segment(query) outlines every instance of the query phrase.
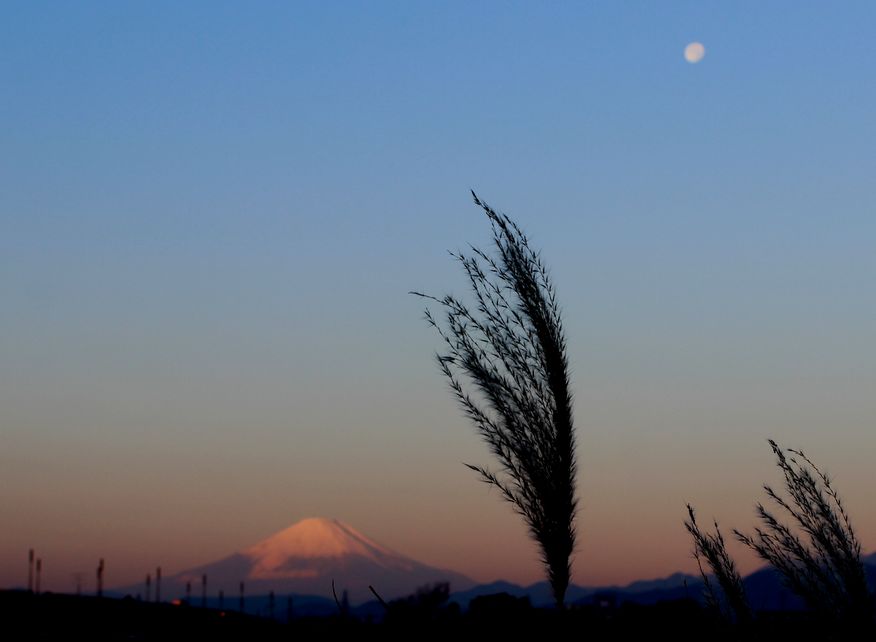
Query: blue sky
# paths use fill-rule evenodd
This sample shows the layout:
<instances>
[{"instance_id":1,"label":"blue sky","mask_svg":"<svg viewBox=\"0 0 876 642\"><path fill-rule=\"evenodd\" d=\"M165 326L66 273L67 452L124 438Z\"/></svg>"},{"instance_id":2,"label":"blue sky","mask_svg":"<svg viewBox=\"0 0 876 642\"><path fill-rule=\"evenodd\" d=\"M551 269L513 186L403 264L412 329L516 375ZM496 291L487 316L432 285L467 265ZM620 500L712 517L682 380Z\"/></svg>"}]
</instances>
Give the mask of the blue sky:
<instances>
[{"instance_id":1,"label":"blue sky","mask_svg":"<svg viewBox=\"0 0 876 642\"><path fill-rule=\"evenodd\" d=\"M551 267L566 314L576 395L582 468L582 580L622 580L691 566L681 524L686 499L743 527L771 466L766 436L788 441L844 473L852 505L872 484L876 306L873 299L876 154L875 5L864 2L488 3L11 3L4 4L0 32L0 416L4 445L0 509L32 515L0 538L0 558L13 558L36 537L73 565L101 542L99 514L119 525L118 559L133 560L132 545L179 564L245 544L310 513L336 516L408 553L486 578L533 579L540 573L519 520L458 464L490 458L450 399L430 357L437 344L409 290L464 292L465 283L445 251L488 241L488 226L470 201L469 188L520 222ZM187 542L203 529L216 533L200 550L164 540L129 508L148 505ZM669 546L646 545L629 561L629 514L645 520ZM510 531L519 543L484 555L485 541ZM696 66L684 62L683 48L698 39L707 53ZM864 542L876 546L876 518L861 515ZM452 528L461 515L485 521L462 534ZM213 492L233 475L237 481L218 503ZM413 513L422 526L396 526Z\"/></svg>"}]
</instances>

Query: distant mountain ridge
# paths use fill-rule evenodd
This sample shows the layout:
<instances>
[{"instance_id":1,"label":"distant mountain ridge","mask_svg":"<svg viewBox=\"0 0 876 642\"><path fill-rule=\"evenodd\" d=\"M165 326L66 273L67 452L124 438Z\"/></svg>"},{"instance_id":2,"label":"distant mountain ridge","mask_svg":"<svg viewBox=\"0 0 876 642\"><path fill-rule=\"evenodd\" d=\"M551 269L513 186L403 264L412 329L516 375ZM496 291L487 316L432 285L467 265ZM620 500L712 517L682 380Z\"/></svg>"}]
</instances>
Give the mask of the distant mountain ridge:
<instances>
[{"instance_id":1,"label":"distant mountain ridge","mask_svg":"<svg viewBox=\"0 0 876 642\"><path fill-rule=\"evenodd\" d=\"M339 598L347 590L351 605L361 605L356 611L375 613L381 611L368 587L372 584L386 601L406 596L423 586L448 581L452 592L450 600L465 608L478 596L500 593L529 598L534 607L548 606L554 603L549 584L544 581L525 586L499 581L478 585L461 573L432 567L388 549L350 526L335 519L307 518L241 551L214 562L165 577L162 581L162 598L166 600L184 597L188 582L195 603L201 602L201 576L207 575L207 604L218 607L218 592L224 591L226 607L236 608L240 583L244 582L249 606L264 611L267 595L274 591L279 605L292 595L296 612L303 614L326 614L336 610L332 589L333 579ZM664 578L636 581L624 586L591 587L570 584L566 597L568 604L587 604L600 601L652 604L660 601L687 598L701 600L703 584L699 576L677 572ZM800 599L784 587L777 571L764 567L743 578L751 606L757 610L792 609L803 607ZM876 588L876 552L863 557L870 585ZM144 595L145 587L141 584L114 589L115 594Z\"/></svg>"},{"instance_id":2,"label":"distant mountain ridge","mask_svg":"<svg viewBox=\"0 0 876 642\"><path fill-rule=\"evenodd\" d=\"M587 604L607 600L616 604L627 602L648 605L663 601L687 598L702 601L703 582L701 577L678 572L663 578L636 581L624 586L587 587L571 584L567 592L567 604ZM756 610L792 610L804 608L804 604L800 598L785 587L778 572L770 567L764 567L744 577L743 581L750 604ZM553 600L549 584L545 581L526 586L499 581L454 593L450 599L466 609L472 599L480 596L504 592L517 597L529 597L533 606L542 607L553 605ZM862 557L868 581L872 589L876 592L876 552Z\"/></svg>"},{"instance_id":3,"label":"distant mountain ridge","mask_svg":"<svg viewBox=\"0 0 876 642\"><path fill-rule=\"evenodd\" d=\"M214 598L222 589L229 605L237 603L240 582L244 582L245 594L251 596L266 595L272 591L280 597L291 594L333 598L333 580L339 597L346 591L352 603L360 603L373 598L368 586L373 585L386 600L408 595L421 586L441 581L449 582L452 588L467 589L475 584L472 580L457 572L432 567L388 549L339 520L316 517L304 519L248 548L212 563L189 569L162 579L162 596L166 599L184 597L188 583L193 596L200 597L202 577L207 575L207 594ZM144 585L117 588L114 592L135 595L145 593Z\"/></svg>"},{"instance_id":4,"label":"distant mountain ridge","mask_svg":"<svg viewBox=\"0 0 876 642\"><path fill-rule=\"evenodd\" d=\"M676 599L689 596L696 599L702 587L701 577L679 573L675 573L667 577L649 580L640 580L624 586L608 586L588 587L571 584L567 590L566 601L570 604L590 603L598 597L614 596L616 602L629 601L645 604L650 604L665 599ZM474 587L469 590L454 592L450 599L466 609L472 599L480 596L504 592L517 597L529 597L532 604L538 607L553 605L553 598L549 583L544 581L527 586L522 586L503 581L499 581Z\"/></svg>"}]
</instances>

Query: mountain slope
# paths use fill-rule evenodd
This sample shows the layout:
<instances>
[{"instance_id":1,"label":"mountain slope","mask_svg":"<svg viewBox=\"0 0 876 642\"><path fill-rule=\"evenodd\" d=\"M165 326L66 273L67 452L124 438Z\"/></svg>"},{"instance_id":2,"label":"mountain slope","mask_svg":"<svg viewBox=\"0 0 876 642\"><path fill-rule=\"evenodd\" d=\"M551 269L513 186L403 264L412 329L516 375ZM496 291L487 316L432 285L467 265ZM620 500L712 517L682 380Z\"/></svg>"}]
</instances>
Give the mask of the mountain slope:
<instances>
[{"instance_id":1,"label":"mountain slope","mask_svg":"<svg viewBox=\"0 0 876 642\"><path fill-rule=\"evenodd\" d=\"M567 602L573 604L590 604L598 600L609 598L617 604L628 602L647 605L663 601L690 598L702 601L703 582L700 577L681 573L675 573L667 577L651 580L640 580L624 586L611 586L591 587L570 585L567 594ZM787 610L799 610L805 606L802 600L785 587L779 573L772 568L764 567L743 578L747 596L754 611ZM450 599L465 608L476 597L504 592L516 597L528 596L534 606L548 606L553 602L547 582L540 582L526 587L501 581L477 586L453 594ZM876 553L862 557L870 589L876 592Z\"/></svg>"},{"instance_id":2,"label":"mountain slope","mask_svg":"<svg viewBox=\"0 0 876 642\"><path fill-rule=\"evenodd\" d=\"M272 591L278 596L293 594L331 597L333 579L339 596L346 590L352 603L360 603L373 598L367 586L372 585L387 600L408 595L423 585L441 581L450 582L452 590L464 590L474 585L470 579L456 572L431 567L386 548L338 520L322 518L307 518L245 549L213 563L190 569L165 578L162 582L162 596L168 599L184 596L188 582L196 600L200 597L202 577L207 575L207 596L214 597L223 589L228 604L235 604L239 594L239 583L244 582L246 595L265 595ZM143 593L144 586L119 589L130 594Z\"/></svg>"}]
</instances>

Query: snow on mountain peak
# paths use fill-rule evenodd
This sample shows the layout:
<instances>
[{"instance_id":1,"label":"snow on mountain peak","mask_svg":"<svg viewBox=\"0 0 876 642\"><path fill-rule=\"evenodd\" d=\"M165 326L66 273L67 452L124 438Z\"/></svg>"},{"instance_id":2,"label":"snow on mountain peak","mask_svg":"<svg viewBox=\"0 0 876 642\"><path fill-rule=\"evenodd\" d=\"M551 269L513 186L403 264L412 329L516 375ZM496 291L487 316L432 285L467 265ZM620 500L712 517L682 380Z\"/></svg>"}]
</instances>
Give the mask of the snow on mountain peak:
<instances>
[{"instance_id":1,"label":"snow on mountain peak","mask_svg":"<svg viewBox=\"0 0 876 642\"><path fill-rule=\"evenodd\" d=\"M252 577L272 577L278 574L289 575L290 560L309 560L331 558L342 558L352 556L364 558L381 565L405 565L406 558L383 547L346 524L335 519L315 517L304 519L245 550L241 553L251 559L253 564Z\"/></svg>"}]
</instances>

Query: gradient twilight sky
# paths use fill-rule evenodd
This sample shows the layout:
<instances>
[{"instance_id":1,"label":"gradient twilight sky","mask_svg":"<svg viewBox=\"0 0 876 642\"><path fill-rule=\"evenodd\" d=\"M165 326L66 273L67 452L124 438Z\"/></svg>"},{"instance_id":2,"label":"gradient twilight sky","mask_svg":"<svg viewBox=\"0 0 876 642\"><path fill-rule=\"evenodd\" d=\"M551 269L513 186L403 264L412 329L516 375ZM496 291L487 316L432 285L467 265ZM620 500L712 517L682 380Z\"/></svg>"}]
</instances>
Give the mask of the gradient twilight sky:
<instances>
[{"instance_id":1,"label":"gradient twilight sky","mask_svg":"<svg viewBox=\"0 0 876 642\"><path fill-rule=\"evenodd\" d=\"M750 528L762 481L778 482L767 438L802 449L834 475L867 551L876 548L876 431L876 181L876 5L869 2L608 2L3 3L0 36L0 586L23 585L29 546L44 558L47 588L72 591L78 570L90 583L98 556L107 558L107 585L134 582L160 563L167 574L226 555L310 515L336 517L405 554L485 580L536 581L542 572L520 518L460 463L493 461L457 408L432 358L438 342L411 290L465 294L463 275L445 251L489 242L489 225L470 200L469 188L520 222L551 268L565 315L573 374L580 463L580 544L572 581L581 584L621 582L695 569L682 523L687 500L728 527ZM683 47L698 39L707 50L700 64L686 63ZM738 545L731 545L746 572L759 564Z\"/></svg>"}]
</instances>

